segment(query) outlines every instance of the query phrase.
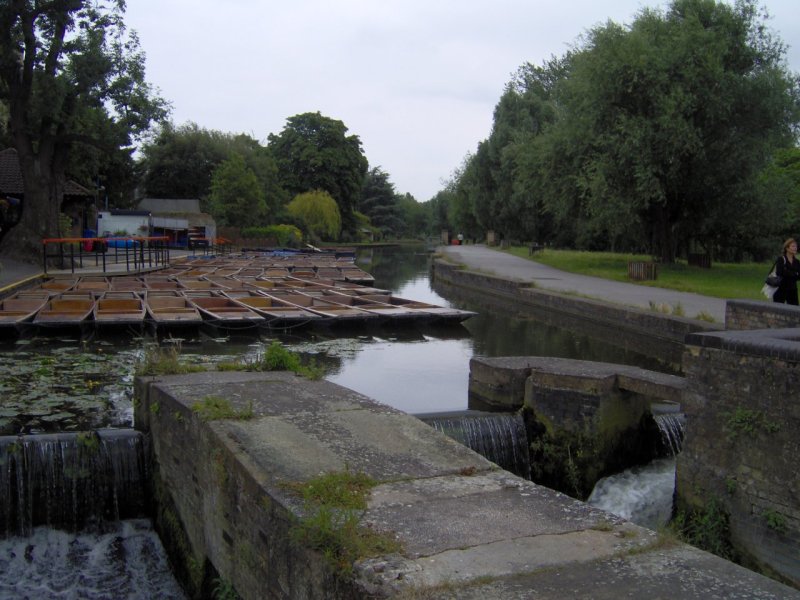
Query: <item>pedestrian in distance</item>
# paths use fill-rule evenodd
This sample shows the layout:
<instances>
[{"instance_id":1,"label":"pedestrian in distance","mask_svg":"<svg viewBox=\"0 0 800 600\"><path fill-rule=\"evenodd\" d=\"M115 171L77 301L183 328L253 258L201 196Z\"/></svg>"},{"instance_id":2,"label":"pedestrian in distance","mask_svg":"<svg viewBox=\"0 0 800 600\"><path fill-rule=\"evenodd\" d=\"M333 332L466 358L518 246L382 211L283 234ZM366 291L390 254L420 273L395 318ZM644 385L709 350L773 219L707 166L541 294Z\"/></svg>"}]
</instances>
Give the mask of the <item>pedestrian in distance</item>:
<instances>
[{"instance_id":1,"label":"pedestrian in distance","mask_svg":"<svg viewBox=\"0 0 800 600\"><path fill-rule=\"evenodd\" d=\"M798 305L798 294L797 283L800 278L800 259L797 258L798 245L794 238L790 238L783 244L783 253L776 259L775 268L775 273L780 279L780 283L773 297L774 302Z\"/></svg>"}]
</instances>

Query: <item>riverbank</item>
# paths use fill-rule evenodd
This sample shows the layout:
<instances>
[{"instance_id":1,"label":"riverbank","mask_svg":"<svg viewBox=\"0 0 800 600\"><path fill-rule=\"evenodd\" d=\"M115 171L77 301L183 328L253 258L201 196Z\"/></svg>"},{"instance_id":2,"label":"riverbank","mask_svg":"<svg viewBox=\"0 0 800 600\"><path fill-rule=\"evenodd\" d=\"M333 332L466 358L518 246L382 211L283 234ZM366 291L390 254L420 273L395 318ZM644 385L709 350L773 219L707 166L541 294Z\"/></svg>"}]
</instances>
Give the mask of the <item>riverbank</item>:
<instances>
[{"instance_id":1,"label":"riverbank","mask_svg":"<svg viewBox=\"0 0 800 600\"><path fill-rule=\"evenodd\" d=\"M440 246L436 251L450 262L480 273L496 275L541 290L596 300L616 305L633 307L644 310L665 311L670 307L672 315L680 305L683 316L694 320L700 315L707 315L716 323L724 323L727 300L656 287L644 286L566 272L481 245Z\"/></svg>"}]
</instances>

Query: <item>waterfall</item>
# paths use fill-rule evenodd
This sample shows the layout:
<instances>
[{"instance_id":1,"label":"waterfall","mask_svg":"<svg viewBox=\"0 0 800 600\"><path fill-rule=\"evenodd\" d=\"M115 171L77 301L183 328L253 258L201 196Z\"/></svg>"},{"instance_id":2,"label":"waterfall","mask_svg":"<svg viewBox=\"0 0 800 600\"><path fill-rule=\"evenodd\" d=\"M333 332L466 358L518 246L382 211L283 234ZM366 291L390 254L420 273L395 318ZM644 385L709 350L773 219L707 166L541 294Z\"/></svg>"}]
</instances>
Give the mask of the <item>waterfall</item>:
<instances>
[{"instance_id":1,"label":"waterfall","mask_svg":"<svg viewBox=\"0 0 800 600\"><path fill-rule=\"evenodd\" d=\"M675 457L681 452L684 433L685 415L682 413L663 413L653 415L655 421L659 429L664 447L668 450L669 456Z\"/></svg>"},{"instance_id":2,"label":"waterfall","mask_svg":"<svg viewBox=\"0 0 800 600\"><path fill-rule=\"evenodd\" d=\"M465 445L506 470L526 479L530 479L530 468L527 436L522 416L515 413L494 413L474 411L461 411L452 413L441 413L417 415L420 419L446 435Z\"/></svg>"},{"instance_id":3,"label":"waterfall","mask_svg":"<svg viewBox=\"0 0 800 600\"><path fill-rule=\"evenodd\" d=\"M144 516L148 513L147 488L149 477L146 464L145 439L141 433L131 430L109 430L95 432L8 436L0 436L0 525L3 529L0 535L29 535L35 526L44 525L77 531L89 526Z\"/></svg>"},{"instance_id":4,"label":"waterfall","mask_svg":"<svg viewBox=\"0 0 800 600\"><path fill-rule=\"evenodd\" d=\"M635 467L602 479L598 482L587 501L591 505L608 511L646 527L656 529L667 524L672 514L675 479L676 457L681 451L684 434L685 416L676 404L651 405L653 418L660 432L662 445L667 457L658 459L645 466Z\"/></svg>"}]
</instances>

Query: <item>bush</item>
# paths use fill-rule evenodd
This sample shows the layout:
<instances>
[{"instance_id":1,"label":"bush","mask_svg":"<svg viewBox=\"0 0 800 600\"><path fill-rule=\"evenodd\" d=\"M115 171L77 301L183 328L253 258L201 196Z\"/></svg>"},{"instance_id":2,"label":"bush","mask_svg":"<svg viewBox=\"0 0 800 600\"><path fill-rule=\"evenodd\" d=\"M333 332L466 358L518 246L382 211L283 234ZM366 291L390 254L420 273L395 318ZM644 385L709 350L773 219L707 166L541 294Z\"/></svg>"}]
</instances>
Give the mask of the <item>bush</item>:
<instances>
[{"instance_id":1,"label":"bush","mask_svg":"<svg viewBox=\"0 0 800 600\"><path fill-rule=\"evenodd\" d=\"M293 225L281 224L283 225L275 225L264 227L250 227L241 229L241 237L244 239L261 239L270 238L277 240L277 245L291 247L298 246L302 240L302 233L298 228Z\"/></svg>"}]
</instances>

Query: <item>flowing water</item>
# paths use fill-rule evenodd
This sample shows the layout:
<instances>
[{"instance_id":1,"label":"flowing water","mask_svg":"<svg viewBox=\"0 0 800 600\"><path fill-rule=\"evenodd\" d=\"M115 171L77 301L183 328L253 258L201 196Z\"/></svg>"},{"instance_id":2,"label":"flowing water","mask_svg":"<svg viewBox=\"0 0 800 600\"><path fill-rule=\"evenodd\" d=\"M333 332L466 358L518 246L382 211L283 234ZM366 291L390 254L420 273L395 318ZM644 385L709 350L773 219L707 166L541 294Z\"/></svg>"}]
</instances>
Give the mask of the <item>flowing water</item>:
<instances>
[{"instance_id":1,"label":"flowing water","mask_svg":"<svg viewBox=\"0 0 800 600\"><path fill-rule=\"evenodd\" d=\"M530 471L529 453L525 425L521 416L517 414L499 413L483 413L474 411L455 413L419 415L422 420L452 438L460 442L506 470L526 479L530 479Z\"/></svg>"},{"instance_id":2,"label":"flowing water","mask_svg":"<svg viewBox=\"0 0 800 600\"><path fill-rule=\"evenodd\" d=\"M375 287L392 290L394 295L482 313L461 324L444 327L415 326L364 328L300 329L280 332L254 331L232 334L208 329L169 339L135 335L105 337L95 334L80 339L37 335L0 340L0 435L78 431L132 426L132 384L135 365L149 344L179 344L182 356L189 362L207 364L260 354L275 338L323 367L327 379L414 415L467 410L469 359L473 356L549 356L627 364L669 372L669 367L647 357L586 335L580 335L531 319L491 313L456 298L444 299L432 289L429 277L430 255L421 248L385 248L359 252L358 265L375 276ZM0 584L0 597L74 597L75 588L91 590L84 597L124 596L147 599L150 584L169 578L158 541L146 521L121 521L117 530L109 534L70 534L36 527L31 538L9 538L0 547ZM154 568L138 579L134 576L142 565ZM496 427L500 420L481 422L480 427ZM158 584L174 590L174 582ZM64 555L66 562L60 563L53 557ZM123 562L113 565L113 556Z\"/></svg>"}]
</instances>

